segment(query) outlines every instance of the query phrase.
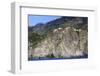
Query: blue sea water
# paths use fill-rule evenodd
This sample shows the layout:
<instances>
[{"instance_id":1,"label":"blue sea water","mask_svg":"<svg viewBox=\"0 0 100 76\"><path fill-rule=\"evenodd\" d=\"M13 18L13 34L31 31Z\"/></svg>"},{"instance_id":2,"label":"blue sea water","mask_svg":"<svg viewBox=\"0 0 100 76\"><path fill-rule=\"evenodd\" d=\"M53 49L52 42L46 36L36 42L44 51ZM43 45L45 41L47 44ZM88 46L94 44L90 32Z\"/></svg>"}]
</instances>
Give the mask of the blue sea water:
<instances>
[{"instance_id":1,"label":"blue sea water","mask_svg":"<svg viewBox=\"0 0 100 76\"><path fill-rule=\"evenodd\" d=\"M88 56L89 55L85 54L82 56L74 56L63 58L55 58L43 57L37 57L29 58L28 61L33 61L46 60L57 60L70 59L81 59L88 58Z\"/></svg>"}]
</instances>

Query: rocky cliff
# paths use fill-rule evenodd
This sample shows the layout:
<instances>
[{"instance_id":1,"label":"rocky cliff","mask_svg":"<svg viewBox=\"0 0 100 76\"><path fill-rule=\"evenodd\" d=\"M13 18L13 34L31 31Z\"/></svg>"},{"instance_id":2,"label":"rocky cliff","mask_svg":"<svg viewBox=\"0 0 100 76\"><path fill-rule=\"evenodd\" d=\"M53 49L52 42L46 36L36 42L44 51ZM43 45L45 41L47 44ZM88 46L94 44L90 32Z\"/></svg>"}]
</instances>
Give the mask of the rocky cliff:
<instances>
[{"instance_id":1,"label":"rocky cliff","mask_svg":"<svg viewBox=\"0 0 100 76\"><path fill-rule=\"evenodd\" d=\"M46 35L46 37L39 42L37 43L35 48L32 48L30 45L29 47L28 56L29 54L29 59L34 58L48 57L49 58L64 58L77 57L81 57L85 55L86 55L87 58L88 52L88 36L87 23L85 19L83 18L69 18L71 19L66 18L62 17L64 18L61 18L57 20L49 22L45 25L45 28L43 24L42 30L43 28L43 30L46 29L44 30L48 33L45 33ZM33 43L29 41L31 44ZM35 31L36 32L34 29L33 32ZM42 33L44 34L44 32Z\"/></svg>"}]
</instances>

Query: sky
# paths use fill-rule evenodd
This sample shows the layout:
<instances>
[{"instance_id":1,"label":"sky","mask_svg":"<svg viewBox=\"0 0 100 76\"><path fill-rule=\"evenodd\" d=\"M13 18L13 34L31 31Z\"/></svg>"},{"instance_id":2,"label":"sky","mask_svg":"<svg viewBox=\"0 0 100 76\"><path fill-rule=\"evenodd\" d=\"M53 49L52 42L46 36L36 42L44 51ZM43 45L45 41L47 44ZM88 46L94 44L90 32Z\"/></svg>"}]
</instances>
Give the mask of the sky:
<instances>
[{"instance_id":1,"label":"sky","mask_svg":"<svg viewBox=\"0 0 100 76\"><path fill-rule=\"evenodd\" d=\"M37 24L38 23L46 23L50 21L54 20L61 17L62 16L42 16L36 15L38 16L34 15L29 15L28 18L29 23L28 21L29 25L29 26L33 26Z\"/></svg>"}]
</instances>

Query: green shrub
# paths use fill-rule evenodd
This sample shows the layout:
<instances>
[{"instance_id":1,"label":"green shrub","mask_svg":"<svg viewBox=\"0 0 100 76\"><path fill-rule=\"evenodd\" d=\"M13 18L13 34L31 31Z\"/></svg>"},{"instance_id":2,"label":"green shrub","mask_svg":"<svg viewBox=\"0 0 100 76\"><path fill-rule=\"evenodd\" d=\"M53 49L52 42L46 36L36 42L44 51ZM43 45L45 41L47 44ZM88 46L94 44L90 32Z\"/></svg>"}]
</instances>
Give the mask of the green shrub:
<instances>
[{"instance_id":1,"label":"green shrub","mask_svg":"<svg viewBox=\"0 0 100 76\"><path fill-rule=\"evenodd\" d=\"M36 47L38 43L39 43L47 37L45 34L40 34L33 32L29 32L28 35L28 41L32 44L31 47L34 48ZM30 47L30 46L29 45L29 47Z\"/></svg>"}]
</instances>

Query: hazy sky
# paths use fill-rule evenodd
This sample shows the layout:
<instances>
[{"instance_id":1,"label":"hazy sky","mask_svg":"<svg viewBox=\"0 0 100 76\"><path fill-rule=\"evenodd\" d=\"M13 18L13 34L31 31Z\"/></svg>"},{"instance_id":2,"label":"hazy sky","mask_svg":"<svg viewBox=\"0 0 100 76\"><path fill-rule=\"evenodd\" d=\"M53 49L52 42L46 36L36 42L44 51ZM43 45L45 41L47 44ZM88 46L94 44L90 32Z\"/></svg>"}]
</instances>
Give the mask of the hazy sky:
<instances>
[{"instance_id":1,"label":"hazy sky","mask_svg":"<svg viewBox=\"0 0 100 76\"><path fill-rule=\"evenodd\" d=\"M62 16L39 16L33 15L29 15L28 17L29 21L28 19L29 23L29 26L33 26L37 24L38 23L46 23L53 20L61 17Z\"/></svg>"}]
</instances>

